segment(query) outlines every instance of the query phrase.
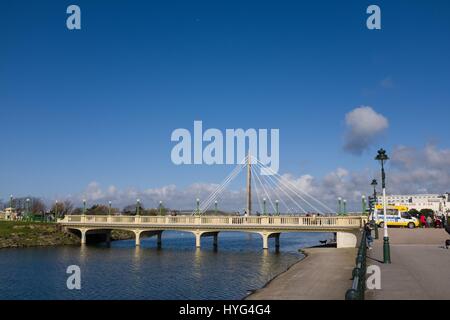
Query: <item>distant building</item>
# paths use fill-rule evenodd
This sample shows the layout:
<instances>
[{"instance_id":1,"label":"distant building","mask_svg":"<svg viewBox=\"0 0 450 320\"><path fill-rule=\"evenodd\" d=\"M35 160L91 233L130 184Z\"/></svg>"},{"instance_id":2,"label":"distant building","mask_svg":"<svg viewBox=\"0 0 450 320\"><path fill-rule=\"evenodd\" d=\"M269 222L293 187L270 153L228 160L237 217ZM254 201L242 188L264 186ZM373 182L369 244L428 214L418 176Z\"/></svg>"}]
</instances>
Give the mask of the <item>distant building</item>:
<instances>
[{"instance_id":1,"label":"distant building","mask_svg":"<svg viewBox=\"0 0 450 320\"><path fill-rule=\"evenodd\" d=\"M386 195L386 201L388 205L406 206L409 209L415 209L419 211L423 209L430 209L436 212L450 212L450 193L446 193L444 194L420 194L398 195ZM382 197L378 195L377 203L382 205Z\"/></svg>"},{"instance_id":2,"label":"distant building","mask_svg":"<svg viewBox=\"0 0 450 320\"><path fill-rule=\"evenodd\" d=\"M5 208L3 212L2 210L0 213L0 219L9 220L16 220L17 218L17 213L14 208Z\"/></svg>"}]
</instances>

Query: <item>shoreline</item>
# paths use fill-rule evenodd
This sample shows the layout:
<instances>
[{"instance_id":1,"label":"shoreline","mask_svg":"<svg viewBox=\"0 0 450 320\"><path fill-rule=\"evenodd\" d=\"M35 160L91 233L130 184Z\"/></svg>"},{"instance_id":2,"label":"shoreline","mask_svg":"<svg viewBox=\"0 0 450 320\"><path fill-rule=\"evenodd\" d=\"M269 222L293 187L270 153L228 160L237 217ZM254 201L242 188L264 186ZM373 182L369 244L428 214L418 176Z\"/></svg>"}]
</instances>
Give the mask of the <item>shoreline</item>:
<instances>
[{"instance_id":1,"label":"shoreline","mask_svg":"<svg viewBox=\"0 0 450 320\"><path fill-rule=\"evenodd\" d=\"M245 300L257 292L264 289L269 286L272 282L278 278L278 277L287 272L293 267L298 264L304 261L308 258L309 254L304 250L306 250L310 248L315 248L313 247L307 247L309 248L304 248L298 249L299 253L303 254L303 257L289 266L283 271L279 273L272 278L268 281L261 287L257 289L249 290L247 290L247 292L251 292L245 296L241 299L239 300Z\"/></svg>"},{"instance_id":2,"label":"shoreline","mask_svg":"<svg viewBox=\"0 0 450 320\"><path fill-rule=\"evenodd\" d=\"M298 250L305 256L290 266L284 271L277 275L260 288L252 291L241 300L341 300L345 299L345 292L351 285L351 275L356 254L356 248L337 249L328 245L319 245ZM334 273L329 270L330 266L324 262L334 257L338 261L337 265L332 265ZM296 283L299 284L298 290L291 290ZM323 286L324 282L327 286Z\"/></svg>"}]
</instances>

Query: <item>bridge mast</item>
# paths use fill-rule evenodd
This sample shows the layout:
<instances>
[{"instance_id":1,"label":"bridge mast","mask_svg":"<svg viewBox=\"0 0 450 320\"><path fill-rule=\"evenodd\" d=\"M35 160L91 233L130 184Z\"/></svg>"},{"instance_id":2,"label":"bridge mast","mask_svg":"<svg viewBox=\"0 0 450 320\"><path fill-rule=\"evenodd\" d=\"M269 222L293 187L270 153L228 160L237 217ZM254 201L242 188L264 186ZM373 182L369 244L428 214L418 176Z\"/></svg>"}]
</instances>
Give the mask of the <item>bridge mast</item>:
<instances>
[{"instance_id":1,"label":"bridge mast","mask_svg":"<svg viewBox=\"0 0 450 320\"><path fill-rule=\"evenodd\" d=\"M250 153L248 153L247 160L247 214L250 215L251 215L252 208L251 197L251 160Z\"/></svg>"}]
</instances>

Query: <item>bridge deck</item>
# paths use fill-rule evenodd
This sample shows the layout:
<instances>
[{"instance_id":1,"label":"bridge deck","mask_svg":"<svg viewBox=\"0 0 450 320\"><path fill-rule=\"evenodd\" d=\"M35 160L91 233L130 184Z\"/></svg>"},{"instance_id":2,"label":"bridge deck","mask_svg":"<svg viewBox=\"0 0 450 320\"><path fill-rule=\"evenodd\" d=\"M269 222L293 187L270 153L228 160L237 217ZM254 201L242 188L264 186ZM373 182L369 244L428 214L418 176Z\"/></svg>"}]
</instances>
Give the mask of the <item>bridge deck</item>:
<instances>
[{"instance_id":1,"label":"bridge deck","mask_svg":"<svg viewBox=\"0 0 450 320\"><path fill-rule=\"evenodd\" d=\"M271 237L279 237L280 232L338 232L338 244L350 241L351 245L356 242L355 234L363 225L366 218L362 216L340 217L272 216L176 216L120 216L90 215L68 215L63 219L59 219L58 223L67 228L81 231L82 243L85 243L85 234L94 230L106 230L120 229L133 231L136 235L136 245L140 244L140 233L169 230L176 230L193 232L196 236L199 247L201 237L215 233L216 238L219 231L239 231L260 233L263 239L265 249L267 245L267 239ZM353 233L349 241L348 233ZM346 234L339 237L340 232Z\"/></svg>"}]
</instances>

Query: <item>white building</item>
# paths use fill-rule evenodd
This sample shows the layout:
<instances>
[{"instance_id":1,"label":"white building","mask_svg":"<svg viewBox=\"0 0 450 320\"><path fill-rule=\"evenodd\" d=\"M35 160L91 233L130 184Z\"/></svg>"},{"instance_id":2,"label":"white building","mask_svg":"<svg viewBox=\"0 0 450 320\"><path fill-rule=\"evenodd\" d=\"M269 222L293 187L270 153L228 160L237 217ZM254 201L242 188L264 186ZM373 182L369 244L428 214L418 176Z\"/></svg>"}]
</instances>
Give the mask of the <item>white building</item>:
<instances>
[{"instance_id":1,"label":"white building","mask_svg":"<svg viewBox=\"0 0 450 320\"><path fill-rule=\"evenodd\" d=\"M399 195L387 195L386 200L388 205L407 206L410 210L415 209L419 211L423 209L430 209L437 213L450 212L450 193L446 193L444 194L421 194ZM377 203L382 205L382 196L378 195Z\"/></svg>"}]
</instances>

